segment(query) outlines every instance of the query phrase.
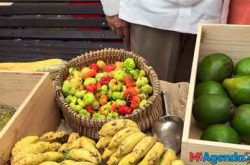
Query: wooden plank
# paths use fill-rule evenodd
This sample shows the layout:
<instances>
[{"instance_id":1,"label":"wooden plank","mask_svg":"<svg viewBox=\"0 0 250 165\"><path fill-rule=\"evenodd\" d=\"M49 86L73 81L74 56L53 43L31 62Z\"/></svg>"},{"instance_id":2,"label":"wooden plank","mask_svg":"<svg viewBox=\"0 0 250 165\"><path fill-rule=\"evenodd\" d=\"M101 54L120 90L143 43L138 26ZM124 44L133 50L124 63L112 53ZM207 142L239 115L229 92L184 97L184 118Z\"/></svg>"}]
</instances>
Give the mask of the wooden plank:
<instances>
[{"instance_id":1,"label":"wooden plank","mask_svg":"<svg viewBox=\"0 0 250 165\"><path fill-rule=\"evenodd\" d=\"M194 140L191 139L187 142L182 143L182 154L181 159L184 161L185 165L205 165L212 164L211 162L207 162L208 158L204 163L203 160L204 153L208 153L210 156L214 155L212 159L210 159L210 161L215 160L221 156L219 155L232 155L232 156L236 153L239 155L246 155L246 153L249 153L249 145L245 145L229 144L218 142L210 142L208 141ZM234 159L234 162L222 162L218 160L216 161L219 161L215 164L222 165L243 165L248 163L246 162L237 162L237 159ZM196 154L197 153L202 153L202 157L198 158L193 158L192 162L191 160L190 153Z\"/></svg>"},{"instance_id":2,"label":"wooden plank","mask_svg":"<svg viewBox=\"0 0 250 165\"><path fill-rule=\"evenodd\" d=\"M70 41L64 42L66 41L50 40L0 40L0 62L13 61L17 62L18 61L31 61L47 59L52 58L61 58L65 60L69 60L75 57L80 54L88 52L92 50L98 50L104 48L123 48L123 43L121 42L114 42L116 43L108 42L92 42L74 41Z\"/></svg>"},{"instance_id":3,"label":"wooden plank","mask_svg":"<svg viewBox=\"0 0 250 165\"><path fill-rule=\"evenodd\" d=\"M93 31L74 29L51 29L47 28L25 29L14 29L2 28L0 31L0 38L6 38L11 39L11 38L15 39L18 38L37 39L55 39L74 40L89 40L94 39L113 40L120 40L121 38L112 32L108 30L97 31L91 30Z\"/></svg>"},{"instance_id":4,"label":"wooden plank","mask_svg":"<svg viewBox=\"0 0 250 165\"><path fill-rule=\"evenodd\" d=\"M38 27L42 28L46 27L55 28L69 28L88 27L95 27L108 28L107 23L105 18L104 17L100 18L75 18L71 16L53 16L55 15L49 16L44 15L40 16L34 15L31 15L27 16L16 16L6 17L0 16L0 27L5 27L3 28L10 27Z\"/></svg>"},{"instance_id":5,"label":"wooden plank","mask_svg":"<svg viewBox=\"0 0 250 165\"><path fill-rule=\"evenodd\" d=\"M29 94L31 91L39 81L40 78L41 80L42 75L36 75L32 76L29 74L22 74L21 76L22 78L19 77L14 74L3 74L0 72L1 77L0 80L0 94L1 92L0 99L0 104L11 106L18 108ZM21 83L20 84L20 79L23 82ZM6 79L8 80L6 81L2 81ZM8 99L11 98L13 99Z\"/></svg>"},{"instance_id":6,"label":"wooden plank","mask_svg":"<svg viewBox=\"0 0 250 165\"><path fill-rule=\"evenodd\" d=\"M197 153L202 153L207 152L210 154L222 155L235 154L233 153L242 154L249 153L250 151L249 145L241 144L234 144L215 142L206 141L200 140L202 130L197 127L192 115L193 104L194 100L194 94L196 83L197 70L199 61L210 54L216 52L227 53L228 56L231 57L235 64L240 58L249 57L249 48L250 26L234 25L204 25L199 28L194 56L193 65L191 75L187 105L185 119L183 136L182 141L182 152L181 157L187 165L204 164L200 162L190 162L190 152ZM243 162L224 162L223 164L241 165Z\"/></svg>"},{"instance_id":7,"label":"wooden plank","mask_svg":"<svg viewBox=\"0 0 250 165\"><path fill-rule=\"evenodd\" d=\"M66 41L68 42L57 40L22 40L16 39L18 40L0 40L0 49L3 47L14 47L18 48L22 47L35 48L39 48L50 49L48 48L55 49L67 49L65 50L74 49L80 50L83 49L93 49L112 48L123 48L123 43L121 42L102 42L96 41L98 42L84 41Z\"/></svg>"},{"instance_id":8,"label":"wooden plank","mask_svg":"<svg viewBox=\"0 0 250 165\"><path fill-rule=\"evenodd\" d=\"M0 49L6 47L20 48L24 47L29 48L37 48L49 50L76 50L93 49L112 48L123 48L123 43L121 42L100 42L80 41L66 41L68 42L57 40L0 40Z\"/></svg>"},{"instance_id":9,"label":"wooden plank","mask_svg":"<svg viewBox=\"0 0 250 165\"><path fill-rule=\"evenodd\" d=\"M21 3L15 2L17 3L13 3L13 5L9 6L0 6L0 15L13 15L28 14L35 15L39 14L43 15L47 15L49 14L54 15L63 14L61 15L74 14L104 14L101 5L70 5L67 3L59 3L54 2L48 3Z\"/></svg>"},{"instance_id":10,"label":"wooden plank","mask_svg":"<svg viewBox=\"0 0 250 165\"><path fill-rule=\"evenodd\" d=\"M11 149L15 143L23 137L30 135L39 135L45 132L50 131L54 131L58 126L60 122L60 114L54 100L55 100L55 93L53 89L53 84L49 77L49 73L30 73L30 76L39 74L43 74L43 75L33 89L31 86L31 92L22 103L19 107L17 111L5 127L0 134L0 165L5 164L9 159ZM13 90L15 90L14 85L22 85L22 75L28 73L11 73L18 77L20 80L17 84L13 84L9 83L9 85L13 86ZM2 74L9 74L6 72L1 72L0 77L1 81L7 81L12 78L7 79L2 79ZM10 98L12 99L17 96L14 95Z\"/></svg>"}]
</instances>

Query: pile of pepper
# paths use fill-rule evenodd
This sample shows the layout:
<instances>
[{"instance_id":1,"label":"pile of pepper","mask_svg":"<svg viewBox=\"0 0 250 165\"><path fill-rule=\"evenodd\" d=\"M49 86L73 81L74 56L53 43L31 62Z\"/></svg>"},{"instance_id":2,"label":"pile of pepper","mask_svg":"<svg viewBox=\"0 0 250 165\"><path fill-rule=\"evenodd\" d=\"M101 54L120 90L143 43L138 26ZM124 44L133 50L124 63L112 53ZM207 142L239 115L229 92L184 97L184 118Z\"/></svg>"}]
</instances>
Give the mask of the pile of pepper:
<instances>
[{"instance_id":1,"label":"pile of pepper","mask_svg":"<svg viewBox=\"0 0 250 165\"><path fill-rule=\"evenodd\" d=\"M146 106L147 100L153 92L153 89L149 82L144 70L140 70L136 68L136 64L132 58L128 58L124 61L119 61L113 64L107 64L103 61L100 60L92 64L87 67L83 67L80 71L75 68L68 68L69 75L65 81L64 81L62 89L67 103L76 112L82 117L87 118L101 119L108 118L117 118L121 115L127 115L133 113L134 110Z\"/></svg>"}]
</instances>

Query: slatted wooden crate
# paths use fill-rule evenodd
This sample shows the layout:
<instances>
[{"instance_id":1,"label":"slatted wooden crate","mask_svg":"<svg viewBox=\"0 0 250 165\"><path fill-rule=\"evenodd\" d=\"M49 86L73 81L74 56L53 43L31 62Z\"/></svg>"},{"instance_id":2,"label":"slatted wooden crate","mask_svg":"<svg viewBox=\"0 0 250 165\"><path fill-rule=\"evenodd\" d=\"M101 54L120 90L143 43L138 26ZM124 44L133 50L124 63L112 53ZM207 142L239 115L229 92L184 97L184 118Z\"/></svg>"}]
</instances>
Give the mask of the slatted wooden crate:
<instances>
[{"instance_id":1,"label":"slatted wooden crate","mask_svg":"<svg viewBox=\"0 0 250 165\"><path fill-rule=\"evenodd\" d=\"M49 78L49 73L23 73L11 72L0 72L0 104L10 106L18 109L1 132L0 130L0 165L4 165L9 159L11 149L17 140L25 136L32 135L39 135L43 133L48 131L55 130L58 126L60 122L60 114L58 109L55 103L55 93L52 82Z\"/></svg>"},{"instance_id":2,"label":"slatted wooden crate","mask_svg":"<svg viewBox=\"0 0 250 165\"><path fill-rule=\"evenodd\" d=\"M224 53L231 57L234 63L245 57L249 57L250 53L250 26L232 25L203 25L198 32L195 51L192 69L190 85L189 90L188 99L186 111L182 144L182 150L181 157L187 165L202 164L212 164L207 162L203 162L203 157L206 152L211 155L232 155L235 153L244 155L247 154L250 156L250 145L242 144L234 144L215 142L200 140L202 130L198 128L193 118L192 114L192 110L194 98L194 91L196 83L196 76L198 63L205 57L210 54L219 52ZM218 165L240 165L247 164L247 162L219 162L218 160Z\"/></svg>"},{"instance_id":3,"label":"slatted wooden crate","mask_svg":"<svg viewBox=\"0 0 250 165\"><path fill-rule=\"evenodd\" d=\"M109 29L101 5L100 0L21 0L11 0L11 3L3 5L0 4L0 62L7 61L31 61L52 58L61 58L66 60L70 60L77 55L91 50L95 50L107 47L119 48L123 48L122 40ZM5 0L1 3L9 1Z\"/></svg>"}]
</instances>

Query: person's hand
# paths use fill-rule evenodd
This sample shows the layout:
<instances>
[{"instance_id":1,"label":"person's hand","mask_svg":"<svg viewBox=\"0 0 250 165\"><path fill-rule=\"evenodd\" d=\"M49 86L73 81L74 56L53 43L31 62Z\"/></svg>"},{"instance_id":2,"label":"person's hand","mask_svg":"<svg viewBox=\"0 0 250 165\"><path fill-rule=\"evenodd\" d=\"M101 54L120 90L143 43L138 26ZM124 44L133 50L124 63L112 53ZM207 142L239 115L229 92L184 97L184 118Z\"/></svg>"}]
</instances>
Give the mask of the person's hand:
<instances>
[{"instance_id":1,"label":"person's hand","mask_svg":"<svg viewBox=\"0 0 250 165\"><path fill-rule=\"evenodd\" d=\"M119 18L118 15L114 15L116 16L107 16L106 18L109 26L112 30L113 31L118 35L122 37L128 37L129 35L129 23Z\"/></svg>"}]
</instances>

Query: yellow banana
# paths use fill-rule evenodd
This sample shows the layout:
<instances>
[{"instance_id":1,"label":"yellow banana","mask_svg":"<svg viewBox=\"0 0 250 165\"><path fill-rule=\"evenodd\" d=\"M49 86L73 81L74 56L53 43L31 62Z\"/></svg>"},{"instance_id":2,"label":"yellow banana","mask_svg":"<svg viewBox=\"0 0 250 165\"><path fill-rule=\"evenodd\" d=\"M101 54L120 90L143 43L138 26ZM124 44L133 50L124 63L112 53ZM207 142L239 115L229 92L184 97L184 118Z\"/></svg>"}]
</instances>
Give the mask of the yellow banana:
<instances>
[{"instance_id":1,"label":"yellow banana","mask_svg":"<svg viewBox=\"0 0 250 165\"><path fill-rule=\"evenodd\" d=\"M120 130L126 127L138 127L138 126L134 121L127 119L115 119L117 120L113 120L109 122L105 123L99 132L99 135L104 137L105 136L111 135L109 136L111 136L118 132Z\"/></svg>"},{"instance_id":2,"label":"yellow banana","mask_svg":"<svg viewBox=\"0 0 250 165\"><path fill-rule=\"evenodd\" d=\"M117 148L111 148L113 149L106 148L103 153L102 156L102 158L106 160L110 158L110 156L114 154L117 150Z\"/></svg>"},{"instance_id":3,"label":"yellow banana","mask_svg":"<svg viewBox=\"0 0 250 165\"><path fill-rule=\"evenodd\" d=\"M119 159L118 165L134 165L136 164L131 162L131 161L135 155L134 154L136 153L131 152L133 153L130 153L125 156L120 160Z\"/></svg>"},{"instance_id":4,"label":"yellow banana","mask_svg":"<svg viewBox=\"0 0 250 165\"><path fill-rule=\"evenodd\" d=\"M45 160L50 161L57 161L55 162L63 160L63 154L59 153L60 152L51 151L49 152L42 153L47 156L47 159Z\"/></svg>"},{"instance_id":5,"label":"yellow banana","mask_svg":"<svg viewBox=\"0 0 250 165\"><path fill-rule=\"evenodd\" d=\"M47 156L42 154L27 154L25 157L18 161L10 164L15 165L35 165L39 164L43 162L47 159Z\"/></svg>"},{"instance_id":6,"label":"yellow banana","mask_svg":"<svg viewBox=\"0 0 250 165\"><path fill-rule=\"evenodd\" d=\"M124 156L118 157L117 158L116 153L114 153L109 159L107 162L107 165L116 165L120 162L121 158L122 160Z\"/></svg>"},{"instance_id":7,"label":"yellow banana","mask_svg":"<svg viewBox=\"0 0 250 165\"><path fill-rule=\"evenodd\" d=\"M59 163L52 161L46 161L39 164L40 165L59 165Z\"/></svg>"},{"instance_id":8,"label":"yellow banana","mask_svg":"<svg viewBox=\"0 0 250 165\"><path fill-rule=\"evenodd\" d=\"M112 138L112 136L104 136L106 137L101 137L97 143L96 146L98 149L107 147L109 144Z\"/></svg>"},{"instance_id":9,"label":"yellow banana","mask_svg":"<svg viewBox=\"0 0 250 165\"><path fill-rule=\"evenodd\" d=\"M77 162L73 165L96 165L94 163L88 162Z\"/></svg>"},{"instance_id":10,"label":"yellow banana","mask_svg":"<svg viewBox=\"0 0 250 165\"><path fill-rule=\"evenodd\" d=\"M80 137L81 139L81 141L86 141L84 142L93 143L91 144L96 145L96 142L93 140L84 136Z\"/></svg>"},{"instance_id":11,"label":"yellow banana","mask_svg":"<svg viewBox=\"0 0 250 165\"><path fill-rule=\"evenodd\" d=\"M48 132L44 133L44 134L40 136L40 140L42 141L49 142L63 142L61 141L65 142L66 137L68 136L66 132Z\"/></svg>"},{"instance_id":12,"label":"yellow banana","mask_svg":"<svg viewBox=\"0 0 250 165\"><path fill-rule=\"evenodd\" d=\"M94 156L98 158L98 162L100 163L102 159L101 155L97 149L96 149L95 145L94 145L88 141L86 141L86 139L79 138L80 142L80 146L84 149L88 151Z\"/></svg>"},{"instance_id":13,"label":"yellow banana","mask_svg":"<svg viewBox=\"0 0 250 165\"><path fill-rule=\"evenodd\" d=\"M32 144L36 143L39 139L39 137L37 136L28 136L23 138L17 142L12 150L12 156L16 155L17 153L23 149L31 144Z\"/></svg>"},{"instance_id":14,"label":"yellow banana","mask_svg":"<svg viewBox=\"0 0 250 165\"><path fill-rule=\"evenodd\" d=\"M94 163L88 162L78 162L70 160L66 160L60 163L62 164L59 165L96 165Z\"/></svg>"},{"instance_id":15,"label":"yellow banana","mask_svg":"<svg viewBox=\"0 0 250 165\"><path fill-rule=\"evenodd\" d=\"M80 148L81 146L80 139L77 139L77 140L70 143L67 143L66 148L65 146L64 151L68 151L72 149Z\"/></svg>"},{"instance_id":16,"label":"yellow banana","mask_svg":"<svg viewBox=\"0 0 250 165\"><path fill-rule=\"evenodd\" d=\"M169 148L169 149L166 150L163 155L162 160L160 165L171 165L172 161L176 160L177 158L175 151Z\"/></svg>"},{"instance_id":17,"label":"yellow banana","mask_svg":"<svg viewBox=\"0 0 250 165\"><path fill-rule=\"evenodd\" d=\"M139 128L136 122L132 120L127 119L123 119L125 120L125 127L135 127Z\"/></svg>"},{"instance_id":18,"label":"yellow banana","mask_svg":"<svg viewBox=\"0 0 250 165\"><path fill-rule=\"evenodd\" d=\"M108 148L111 148L118 147L121 143L123 141L129 136L133 133L135 132L139 132L140 130L136 127L129 127L125 128L116 133L113 137L108 146Z\"/></svg>"},{"instance_id":19,"label":"yellow banana","mask_svg":"<svg viewBox=\"0 0 250 165\"><path fill-rule=\"evenodd\" d=\"M21 151L16 154L13 158L13 162L16 162L20 160L25 157L26 157L27 154L33 154L42 153L48 150L50 143L48 142L44 142L40 141L42 142L38 142L34 144L30 144L29 146L25 148Z\"/></svg>"},{"instance_id":20,"label":"yellow banana","mask_svg":"<svg viewBox=\"0 0 250 165\"><path fill-rule=\"evenodd\" d=\"M55 143L51 143L50 142L49 147L47 151L57 151L61 146L61 144L57 142L53 142Z\"/></svg>"},{"instance_id":21,"label":"yellow banana","mask_svg":"<svg viewBox=\"0 0 250 165\"><path fill-rule=\"evenodd\" d=\"M147 136L143 138L134 148L131 153L127 155L121 160L119 164L124 165L129 164L127 165L132 164L136 164L140 159L144 157L156 142L156 138L149 136Z\"/></svg>"},{"instance_id":22,"label":"yellow banana","mask_svg":"<svg viewBox=\"0 0 250 165\"><path fill-rule=\"evenodd\" d=\"M171 165L185 165L183 161L179 160L174 160Z\"/></svg>"},{"instance_id":23,"label":"yellow banana","mask_svg":"<svg viewBox=\"0 0 250 165\"><path fill-rule=\"evenodd\" d=\"M155 165L162 155L164 151L165 147L164 149L164 145L158 142L157 141L154 145L149 151L144 158L139 164L140 165Z\"/></svg>"},{"instance_id":24,"label":"yellow banana","mask_svg":"<svg viewBox=\"0 0 250 165\"><path fill-rule=\"evenodd\" d=\"M97 157L93 156L89 151L82 149L73 149L69 151L68 154L69 158L76 161L87 161L92 163L97 164L99 163Z\"/></svg>"},{"instance_id":25,"label":"yellow banana","mask_svg":"<svg viewBox=\"0 0 250 165\"><path fill-rule=\"evenodd\" d=\"M78 162L71 160L64 160L64 161L59 164L61 165L74 165Z\"/></svg>"},{"instance_id":26,"label":"yellow banana","mask_svg":"<svg viewBox=\"0 0 250 165\"><path fill-rule=\"evenodd\" d=\"M63 145L62 144L58 150L58 152L63 153L65 151L67 151L67 145L69 144L65 143Z\"/></svg>"},{"instance_id":27,"label":"yellow banana","mask_svg":"<svg viewBox=\"0 0 250 165\"><path fill-rule=\"evenodd\" d=\"M70 134L68 139L67 143L70 143L76 140L80 137L78 133L76 133L74 132Z\"/></svg>"},{"instance_id":28,"label":"yellow banana","mask_svg":"<svg viewBox=\"0 0 250 165\"><path fill-rule=\"evenodd\" d=\"M140 132L135 132L133 133L129 136L120 144L116 153L117 157L123 156L124 155L132 151L135 146L140 140L146 136L144 133Z\"/></svg>"}]
</instances>

